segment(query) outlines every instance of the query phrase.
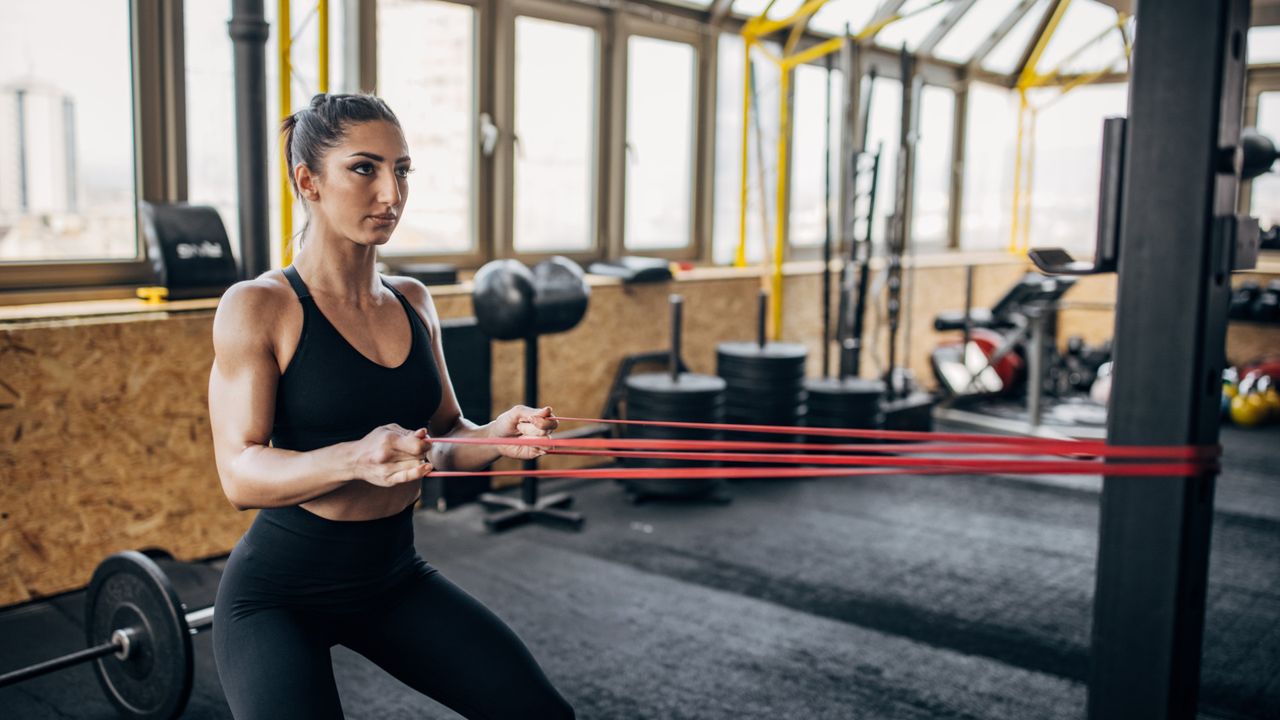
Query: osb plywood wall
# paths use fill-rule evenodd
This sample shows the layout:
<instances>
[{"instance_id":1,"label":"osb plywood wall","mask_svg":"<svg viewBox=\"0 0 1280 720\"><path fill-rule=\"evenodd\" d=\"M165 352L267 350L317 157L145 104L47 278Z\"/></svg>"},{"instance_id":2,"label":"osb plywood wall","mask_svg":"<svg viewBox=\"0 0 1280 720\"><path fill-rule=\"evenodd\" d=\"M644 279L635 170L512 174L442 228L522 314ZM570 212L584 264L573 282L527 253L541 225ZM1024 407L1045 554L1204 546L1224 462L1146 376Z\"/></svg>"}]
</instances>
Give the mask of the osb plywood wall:
<instances>
[{"instance_id":1,"label":"osb plywood wall","mask_svg":"<svg viewBox=\"0 0 1280 720\"><path fill-rule=\"evenodd\" d=\"M226 554L252 520L253 512L237 512L224 500L214 467L207 414L207 383L211 360L211 311L178 314L67 320L0 327L0 567L0 606L83 586L103 556L125 548L162 547L185 559ZM597 416L620 359L626 354L667 348L669 340L668 296L675 290L685 296L684 357L695 372L713 373L716 343L754 338L757 278L713 273L703 279L631 287L614 284L596 285L587 317L575 330L541 339L541 399L562 415ZM932 385L926 357L939 336L931 329L935 313L963 306L963 267L923 267L905 277L914 312L903 321L900 349L919 378ZM819 374L820 276L811 272L786 278L782 339L808 345L810 375ZM1061 337L1077 333L1096 343L1110 336L1115 279L1102 277L1084 280L1067 298L1089 308L1065 311ZM493 405L495 414L524 400L521 342L494 343ZM975 306L991 306L1025 270L1021 265L1010 263L979 267L975 274ZM1280 349L1275 327L1231 326L1232 359ZM471 315L468 295L439 291L435 301L443 318ZM878 357L884 357L886 330L869 317L868 325ZM866 375L876 372L876 362L863 361Z\"/></svg>"}]
</instances>

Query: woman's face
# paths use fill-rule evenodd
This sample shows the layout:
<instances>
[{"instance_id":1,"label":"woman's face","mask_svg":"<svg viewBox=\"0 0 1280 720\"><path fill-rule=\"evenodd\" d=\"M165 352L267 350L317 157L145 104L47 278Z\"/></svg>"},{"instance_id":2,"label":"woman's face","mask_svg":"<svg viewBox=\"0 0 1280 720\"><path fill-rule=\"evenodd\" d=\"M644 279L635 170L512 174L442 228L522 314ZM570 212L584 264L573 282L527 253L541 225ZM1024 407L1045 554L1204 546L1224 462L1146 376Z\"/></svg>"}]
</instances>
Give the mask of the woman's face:
<instances>
[{"instance_id":1,"label":"woman's face","mask_svg":"<svg viewBox=\"0 0 1280 720\"><path fill-rule=\"evenodd\" d=\"M308 200L312 214L322 219L332 231L360 245L383 245L389 240L402 215L408 192L407 176L411 170L410 160L402 132L395 124L377 119L348 126L345 138L323 156L319 176L302 164L295 171L300 190Z\"/></svg>"}]
</instances>

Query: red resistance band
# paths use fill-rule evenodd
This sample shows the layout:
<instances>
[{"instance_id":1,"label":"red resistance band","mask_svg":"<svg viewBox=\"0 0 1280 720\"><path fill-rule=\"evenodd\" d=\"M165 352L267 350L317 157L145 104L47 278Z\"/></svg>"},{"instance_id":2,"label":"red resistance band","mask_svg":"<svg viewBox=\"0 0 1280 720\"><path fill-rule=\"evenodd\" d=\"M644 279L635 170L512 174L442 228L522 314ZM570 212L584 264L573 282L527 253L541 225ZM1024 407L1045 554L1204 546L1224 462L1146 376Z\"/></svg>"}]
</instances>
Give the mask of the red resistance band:
<instances>
[{"instance_id":1,"label":"red resistance band","mask_svg":"<svg viewBox=\"0 0 1280 720\"><path fill-rule=\"evenodd\" d=\"M433 477L523 476L532 477L646 479L785 478L866 475L985 474L1080 474L1118 476L1197 476L1216 471L1220 447L1174 446L1108 446L1105 442L1027 438L994 435L703 423L611 420L555 417L557 421L639 425L709 430L874 439L908 440L915 444L828 444L713 440L580 438L570 439L528 437L510 438L439 438L432 442L484 445L527 445L546 449L549 454L717 462L778 463L784 467L603 468L561 470L435 471ZM906 455L997 455L1002 457L953 458L898 457ZM1067 456L1068 460L1012 459L1008 456ZM1144 462L1103 462L1106 458ZM1187 462L1152 462L1156 460L1183 460Z\"/></svg>"}]
</instances>

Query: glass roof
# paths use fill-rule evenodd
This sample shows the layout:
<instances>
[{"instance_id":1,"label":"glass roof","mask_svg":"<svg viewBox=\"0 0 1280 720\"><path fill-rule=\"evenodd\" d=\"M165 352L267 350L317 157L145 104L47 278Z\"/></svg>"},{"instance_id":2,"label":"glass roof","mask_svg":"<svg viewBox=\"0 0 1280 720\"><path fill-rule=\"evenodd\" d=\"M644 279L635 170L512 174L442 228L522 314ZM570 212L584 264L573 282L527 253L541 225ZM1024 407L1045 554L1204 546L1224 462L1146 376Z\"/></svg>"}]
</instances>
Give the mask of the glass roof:
<instances>
[{"instance_id":1,"label":"glass roof","mask_svg":"<svg viewBox=\"0 0 1280 720\"><path fill-rule=\"evenodd\" d=\"M945 36L932 53L937 57L959 63L968 63L980 45L998 28L1000 24L1018 5L1021 0L978 0Z\"/></svg>"},{"instance_id":2,"label":"glass roof","mask_svg":"<svg viewBox=\"0 0 1280 720\"><path fill-rule=\"evenodd\" d=\"M1114 67L1122 71L1127 68L1124 58L1124 40L1118 29L1118 16L1115 10L1094 0L1073 0L1065 12L1036 66L1036 71L1043 74L1081 74Z\"/></svg>"},{"instance_id":3,"label":"glass roof","mask_svg":"<svg viewBox=\"0 0 1280 720\"><path fill-rule=\"evenodd\" d=\"M1034 3L981 61L983 69L1003 76L1016 72L1052 2L1048 0L903 0L900 4L895 0L829 0L810 18L809 29L822 33L841 34L847 27L853 34L865 29L881 7L897 5L895 20L876 33L873 41L883 48L919 50L958 6L966 9L944 34L931 51L933 57L961 64L974 61L974 55L1015 12L1029 2ZM1124 72L1124 37L1118 29L1118 14L1111 4L1097 0L1064 0L1069 3L1037 65L1037 72L1075 75L1110 69ZM806 0L734 0L730 10L741 18L755 17L768 9L768 18L781 19L793 15ZM666 0L673 3L706 8L712 6L712 0ZM1124 27L1132 37L1133 21L1130 17Z\"/></svg>"}]
</instances>

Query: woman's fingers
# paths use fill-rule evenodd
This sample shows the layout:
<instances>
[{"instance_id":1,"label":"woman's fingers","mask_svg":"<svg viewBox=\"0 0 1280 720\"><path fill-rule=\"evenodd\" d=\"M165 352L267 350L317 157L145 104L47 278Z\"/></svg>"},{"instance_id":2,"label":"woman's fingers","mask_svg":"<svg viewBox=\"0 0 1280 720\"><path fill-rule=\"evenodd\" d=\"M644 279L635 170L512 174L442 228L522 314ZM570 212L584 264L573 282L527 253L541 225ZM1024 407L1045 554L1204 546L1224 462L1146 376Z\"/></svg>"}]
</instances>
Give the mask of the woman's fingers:
<instances>
[{"instance_id":1,"label":"woman's fingers","mask_svg":"<svg viewBox=\"0 0 1280 720\"><path fill-rule=\"evenodd\" d=\"M429 474L434 469L430 464L419 461L405 461L397 464L397 469L386 478L386 486L391 487L419 480Z\"/></svg>"}]
</instances>

